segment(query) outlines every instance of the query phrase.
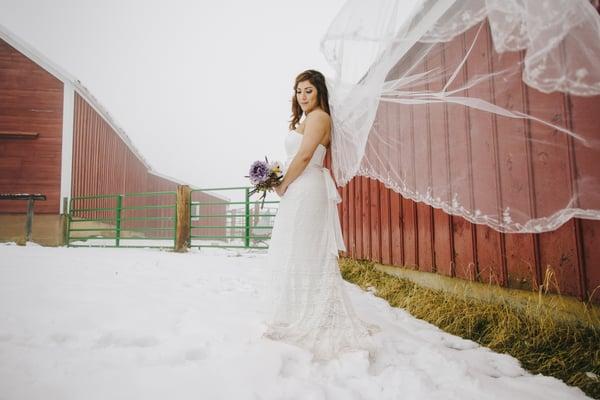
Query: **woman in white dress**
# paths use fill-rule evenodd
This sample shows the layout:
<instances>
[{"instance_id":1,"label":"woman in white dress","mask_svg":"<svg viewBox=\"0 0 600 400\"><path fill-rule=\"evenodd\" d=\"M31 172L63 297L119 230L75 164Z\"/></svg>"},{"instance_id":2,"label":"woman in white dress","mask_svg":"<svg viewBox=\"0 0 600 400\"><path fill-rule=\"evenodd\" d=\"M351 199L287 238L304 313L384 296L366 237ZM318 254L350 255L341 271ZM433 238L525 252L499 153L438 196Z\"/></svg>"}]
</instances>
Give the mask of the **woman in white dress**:
<instances>
[{"instance_id":1,"label":"woman in white dress","mask_svg":"<svg viewBox=\"0 0 600 400\"><path fill-rule=\"evenodd\" d=\"M341 200L329 171L322 166L332 133L327 89L324 76L319 71L307 70L299 75L295 81L290 130L285 139L285 146L288 158L285 164L285 176L276 190L281 199L269 246L268 262L271 272L269 304L272 308L267 330L264 336L296 345L312 352L315 360L326 360L334 358L343 351L366 350L373 354L374 346L370 336L378 330L377 326L367 324L357 317L346 293L338 264L338 251L345 251L338 215L337 205Z\"/></svg>"}]
</instances>

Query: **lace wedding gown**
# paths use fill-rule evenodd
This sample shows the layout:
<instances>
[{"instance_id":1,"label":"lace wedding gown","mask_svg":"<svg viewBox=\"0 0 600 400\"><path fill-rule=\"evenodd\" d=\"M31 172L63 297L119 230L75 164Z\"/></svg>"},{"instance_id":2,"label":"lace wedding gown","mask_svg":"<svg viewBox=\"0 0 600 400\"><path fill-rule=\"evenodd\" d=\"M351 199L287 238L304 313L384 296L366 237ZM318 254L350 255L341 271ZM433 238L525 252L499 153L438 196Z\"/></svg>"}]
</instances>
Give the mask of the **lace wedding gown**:
<instances>
[{"instance_id":1,"label":"lace wedding gown","mask_svg":"<svg viewBox=\"0 0 600 400\"><path fill-rule=\"evenodd\" d=\"M375 347L370 335L380 330L377 326L368 324L358 318L346 293L338 265L338 250L345 250L338 216L337 205L341 200L329 172L323 165L326 149L323 145L319 144L306 168L298 178L290 184L281 200L275 221L269 246L268 263L271 271L267 299L270 310L270 316L264 336L272 339L290 343L311 351L315 360L326 360L334 358L341 352L356 350L366 350L373 354ZM302 139L302 134L292 130L286 137L285 146L288 158L286 168L298 150Z\"/></svg>"}]
</instances>

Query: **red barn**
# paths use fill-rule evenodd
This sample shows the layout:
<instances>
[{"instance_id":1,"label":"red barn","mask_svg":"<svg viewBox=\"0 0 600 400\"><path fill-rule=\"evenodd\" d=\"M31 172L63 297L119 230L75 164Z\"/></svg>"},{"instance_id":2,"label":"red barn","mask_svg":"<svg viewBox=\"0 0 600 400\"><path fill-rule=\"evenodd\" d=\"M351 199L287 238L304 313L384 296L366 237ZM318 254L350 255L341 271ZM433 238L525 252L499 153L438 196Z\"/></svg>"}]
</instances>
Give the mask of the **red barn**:
<instances>
[{"instance_id":1,"label":"red barn","mask_svg":"<svg viewBox=\"0 0 600 400\"><path fill-rule=\"evenodd\" d=\"M47 201L36 201L32 240L43 244L56 245L62 243L64 224L61 215L65 212L63 199L79 196L165 191L174 191L180 182L162 175L153 170L116 122L83 85L49 60L0 26L0 193L39 193L47 196ZM26 201L9 200L0 202L0 240L17 240L24 235ZM137 202L147 205L161 200L146 199ZM102 202L96 202L94 206L101 206Z\"/></svg>"}]
</instances>

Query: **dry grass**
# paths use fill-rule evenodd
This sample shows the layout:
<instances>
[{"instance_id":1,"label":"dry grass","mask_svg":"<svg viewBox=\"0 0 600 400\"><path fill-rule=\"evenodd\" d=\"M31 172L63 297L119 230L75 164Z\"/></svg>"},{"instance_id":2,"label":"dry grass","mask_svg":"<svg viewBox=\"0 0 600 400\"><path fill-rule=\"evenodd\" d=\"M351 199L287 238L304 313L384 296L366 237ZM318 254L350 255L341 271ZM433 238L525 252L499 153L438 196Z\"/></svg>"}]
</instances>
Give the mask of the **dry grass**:
<instances>
[{"instance_id":1,"label":"dry grass","mask_svg":"<svg viewBox=\"0 0 600 400\"><path fill-rule=\"evenodd\" d=\"M392 306L403 308L416 317L429 322L452 334L475 341L497 352L510 354L519 360L524 368L533 373L539 373L560 379L568 384L580 387L586 394L595 398L600 398L600 325L596 308L586 308L586 321L575 322L557 318L553 307L540 307L540 303L533 302L524 307L516 307L506 302L489 302L421 287L409 281L378 271L371 262L342 259L340 265L343 277L363 288L374 287L378 296L387 300Z\"/></svg>"}]
</instances>

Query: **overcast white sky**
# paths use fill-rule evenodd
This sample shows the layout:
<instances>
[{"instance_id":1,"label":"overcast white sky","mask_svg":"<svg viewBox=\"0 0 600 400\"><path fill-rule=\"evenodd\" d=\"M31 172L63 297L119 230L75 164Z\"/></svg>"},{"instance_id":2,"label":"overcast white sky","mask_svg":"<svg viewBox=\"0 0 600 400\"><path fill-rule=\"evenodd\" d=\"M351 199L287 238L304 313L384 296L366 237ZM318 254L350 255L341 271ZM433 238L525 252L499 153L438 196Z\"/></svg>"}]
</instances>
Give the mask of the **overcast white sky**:
<instances>
[{"instance_id":1,"label":"overcast white sky","mask_svg":"<svg viewBox=\"0 0 600 400\"><path fill-rule=\"evenodd\" d=\"M83 83L114 117L153 168L159 172L201 187L248 185L246 174L250 163L265 156L284 161L283 140L289 120L293 80L297 73L309 68L319 69L327 76L334 74L319 51L320 40L345 0L305 0L300 2L288 0L230 0L208 1L174 0L167 1L149 0L0 0L0 23Z\"/></svg>"}]
</instances>

